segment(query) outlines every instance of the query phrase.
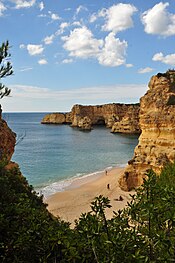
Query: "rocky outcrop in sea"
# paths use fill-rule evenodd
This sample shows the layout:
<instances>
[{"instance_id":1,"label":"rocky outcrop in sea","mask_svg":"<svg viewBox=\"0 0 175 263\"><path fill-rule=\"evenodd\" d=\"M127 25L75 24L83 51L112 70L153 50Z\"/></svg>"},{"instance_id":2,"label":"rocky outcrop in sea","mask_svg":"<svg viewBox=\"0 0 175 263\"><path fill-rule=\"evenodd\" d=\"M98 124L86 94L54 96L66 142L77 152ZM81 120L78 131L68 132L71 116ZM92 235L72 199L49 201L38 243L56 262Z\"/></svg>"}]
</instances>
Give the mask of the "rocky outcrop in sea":
<instances>
[{"instance_id":1,"label":"rocky outcrop in sea","mask_svg":"<svg viewBox=\"0 0 175 263\"><path fill-rule=\"evenodd\" d=\"M45 116L41 122L43 124L71 124L72 127L77 127L82 130L90 130L96 125L104 125L108 128L111 128L111 132L116 133L140 133L139 120L139 104L122 104L112 103L114 104L109 104L92 106L74 105L70 113L52 113Z\"/></svg>"}]
</instances>

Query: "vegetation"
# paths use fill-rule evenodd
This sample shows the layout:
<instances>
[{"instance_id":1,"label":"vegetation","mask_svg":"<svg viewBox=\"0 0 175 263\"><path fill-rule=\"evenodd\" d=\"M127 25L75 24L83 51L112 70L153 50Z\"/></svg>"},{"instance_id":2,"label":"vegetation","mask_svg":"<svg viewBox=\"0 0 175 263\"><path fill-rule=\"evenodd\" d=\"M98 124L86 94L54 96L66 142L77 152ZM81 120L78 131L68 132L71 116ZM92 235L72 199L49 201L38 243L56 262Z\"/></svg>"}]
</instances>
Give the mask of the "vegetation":
<instances>
[{"instance_id":1,"label":"vegetation","mask_svg":"<svg viewBox=\"0 0 175 263\"><path fill-rule=\"evenodd\" d=\"M152 170L148 174L148 178L144 182L143 186L139 188L126 209L116 212L111 220L107 220L105 214L105 209L110 206L110 201L106 198L102 196L96 197L91 204L91 211L82 215L76 222L74 229L71 229L69 223L64 222L59 219L54 217L47 211L46 206L42 201L42 197L38 197L31 186L29 186L26 180L21 174L18 168L9 171L8 172L2 163L0 169L0 183L1 187L0 196L0 262L10 263L14 262L76 262L97 262L101 263L114 262L137 262L175 262L175 205L175 164L170 164L166 166L159 178Z\"/></svg>"},{"instance_id":2,"label":"vegetation","mask_svg":"<svg viewBox=\"0 0 175 263\"><path fill-rule=\"evenodd\" d=\"M11 75L13 74L12 65L10 61L9 60L11 56L11 54L9 52L9 42L7 41L3 43L2 44L0 47L0 96L1 100L4 96L8 96L9 95L11 90L5 86L5 85L1 83L1 79Z\"/></svg>"}]
</instances>

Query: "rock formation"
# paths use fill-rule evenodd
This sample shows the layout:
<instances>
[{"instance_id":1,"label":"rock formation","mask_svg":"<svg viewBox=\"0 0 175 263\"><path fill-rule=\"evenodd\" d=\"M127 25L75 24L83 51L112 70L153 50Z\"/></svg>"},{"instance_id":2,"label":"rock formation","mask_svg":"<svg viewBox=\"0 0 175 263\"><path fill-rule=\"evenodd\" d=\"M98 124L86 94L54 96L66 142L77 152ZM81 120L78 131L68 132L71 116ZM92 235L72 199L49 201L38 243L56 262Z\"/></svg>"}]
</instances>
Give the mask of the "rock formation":
<instances>
[{"instance_id":1,"label":"rock formation","mask_svg":"<svg viewBox=\"0 0 175 263\"><path fill-rule=\"evenodd\" d=\"M159 173L167 161L175 161L175 71L170 71L170 70L163 74L159 73L155 76L152 77L149 83L149 89L145 95L141 98L140 103L140 120L141 134L139 138L139 142L135 149L133 159L129 161L125 172L120 179L120 185L122 189L126 190L130 190L142 184L144 178L145 178L147 170L151 168L156 172Z\"/></svg>"},{"instance_id":2,"label":"rock formation","mask_svg":"<svg viewBox=\"0 0 175 263\"><path fill-rule=\"evenodd\" d=\"M1 106L0 107L0 139L1 137L0 144L0 161L4 160L4 159L8 162L10 162L10 160L14 152L15 145L16 141L16 136L14 132L9 128L6 122L2 119L2 115Z\"/></svg>"},{"instance_id":3,"label":"rock formation","mask_svg":"<svg viewBox=\"0 0 175 263\"><path fill-rule=\"evenodd\" d=\"M44 124L60 124L71 123L71 118L70 113L53 113L45 115L41 123Z\"/></svg>"},{"instance_id":4,"label":"rock formation","mask_svg":"<svg viewBox=\"0 0 175 263\"><path fill-rule=\"evenodd\" d=\"M43 119L41 123L45 124L54 123L60 124L67 123L71 123L71 127L77 127L83 130L91 130L94 125L104 125L109 128L112 128L111 132L134 133L140 133L139 122L139 104L118 104L112 103L114 104L109 104L93 106L74 105L70 113L65 114L61 113L55 113L46 115Z\"/></svg>"}]
</instances>

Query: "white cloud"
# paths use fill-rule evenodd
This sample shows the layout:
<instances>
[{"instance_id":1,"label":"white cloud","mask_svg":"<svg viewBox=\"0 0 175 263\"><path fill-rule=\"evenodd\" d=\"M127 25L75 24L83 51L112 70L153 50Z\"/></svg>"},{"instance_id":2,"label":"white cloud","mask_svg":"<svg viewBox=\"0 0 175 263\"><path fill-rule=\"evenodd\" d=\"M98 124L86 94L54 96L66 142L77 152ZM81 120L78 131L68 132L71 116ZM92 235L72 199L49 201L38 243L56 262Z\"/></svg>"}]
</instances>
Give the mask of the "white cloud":
<instances>
[{"instance_id":1,"label":"white cloud","mask_svg":"<svg viewBox=\"0 0 175 263\"><path fill-rule=\"evenodd\" d=\"M144 67L146 68L142 68L138 70L138 73L141 74L152 72L154 69L149 67Z\"/></svg>"},{"instance_id":2,"label":"white cloud","mask_svg":"<svg viewBox=\"0 0 175 263\"><path fill-rule=\"evenodd\" d=\"M40 1L39 6L40 11L42 11L44 8L45 7L43 2L41 2Z\"/></svg>"},{"instance_id":3,"label":"white cloud","mask_svg":"<svg viewBox=\"0 0 175 263\"><path fill-rule=\"evenodd\" d=\"M29 98L50 99L54 99L58 101L64 100L75 99L76 99L78 102L81 98L82 100L89 99L89 103L96 100L101 99L106 99L111 101L112 102L116 101L117 102L124 100L126 101L129 98L134 100L137 98L139 101L139 98L143 95L147 88L147 85L139 84L127 84L125 85L121 84L117 84L119 85L104 86L90 87L86 87L77 89L65 90L52 90L47 88L43 88L34 86L16 85L10 85L9 88L11 88L13 97Z\"/></svg>"},{"instance_id":4,"label":"white cloud","mask_svg":"<svg viewBox=\"0 0 175 263\"><path fill-rule=\"evenodd\" d=\"M40 45L28 44L26 48L27 48L29 55L33 56L37 55L42 54L42 53L44 49L42 45Z\"/></svg>"},{"instance_id":5,"label":"white cloud","mask_svg":"<svg viewBox=\"0 0 175 263\"><path fill-rule=\"evenodd\" d=\"M24 44L20 44L19 48L20 46L20 49L24 49L25 47L25 45Z\"/></svg>"},{"instance_id":6,"label":"white cloud","mask_svg":"<svg viewBox=\"0 0 175 263\"><path fill-rule=\"evenodd\" d=\"M153 56L152 60L155 61L159 61L166 64L173 66L175 66L175 54L171 54L164 56L162 52L158 53L157 53Z\"/></svg>"},{"instance_id":7,"label":"white cloud","mask_svg":"<svg viewBox=\"0 0 175 263\"><path fill-rule=\"evenodd\" d=\"M43 18L45 18L49 16L45 14L41 14L37 16Z\"/></svg>"},{"instance_id":8,"label":"white cloud","mask_svg":"<svg viewBox=\"0 0 175 263\"><path fill-rule=\"evenodd\" d=\"M72 31L71 32L69 36L65 36L61 38L64 42L63 46L68 52L69 50L69 56L70 56L87 59L90 58L96 58L101 65L113 67L118 66L125 64L125 59L127 46L127 42L125 41L120 41L119 38L115 38L115 34L113 32L109 33L105 40L95 38L92 33L87 27L84 26L80 28L76 28Z\"/></svg>"},{"instance_id":9,"label":"white cloud","mask_svg":"<svg viewBox=\"0 0 175 263\"><path fill-rule=\"evenodd\" d=\"M96 21L98 17L96 13L94 13L90 16L89 21L90 23L94 23Z\"/></svg>"},{"instance_id":10,"label":"white cloud","mask_svg":"<svg viewBox=\"0 0 175 263\"><path fill-rule=\"evenodd\" d=\"M73 59L65 59L61 62L64 64L69 64L73 62Z\"/></svg>"},{"instance_id":11,"label":"white cloud","mask_svg":"<svg viewBox=\"0 0 175 263\"><path fill-rule=\"evenodd\" d=\"M48 45L52 44L55 37L55 35L53 34L50 36L48 36L43 39L45 40L43 40L46 45Z\"/></svg>"},{"instance_id":12,"label":"white cloud","mask_svg":"<svg viewBox=\"0 0 175 263\"><path fill-rule=\"evenodd\" d=\"M127 43L126 41L120 41L119 38L115 38L115 35L112 31L105 39L104 45L98 57L98 60L101 65L113 67L123 65L121 64L125 64L125 57L126 53Z\"/></svg>"},{"instance_id":13,"label":"white cloud","mask_svg":"<svg viewBox=\"0 0 175 263\"><path fill-rule=\"evenodd\" d=\"M38 64L42 65L46 65L48 63L46 59L40 59L38 62Z\"/></svg>"},{"instance_id":14,"label":"white cloud","mask_svg":"<svg viewBox=\"0 0 175 263\"><path fill-rule=\"evenodd\" d=\"M133 67L133 64L127 64L125 65L128 69L129 68Z\"/></svg>"},{"instance_id":15,"label":"white cloud","mask_svg":"<svg viewBox=\"0 0 175 263\"><path fill-rule=\"evenodd\" d=\"M84 26L80 28L76 28L72 31L71 32L69 36L66 36L62 37L63 42L64 40L64 44L63 46L66 50L70 52L70 56L73 56L81 58L87 58L96 56L99 52L100 47L103 45L103 40L99 40L94 38L92 32L86 27Z\"/></svg>"},{"instance_id":16,"label":"white cloud","mask_svg":"<svg viewBox=\"0 0 175 263\"><path fill-rule=\"evenodd\" d=\"M57 36L63 34L66 28L70 26L70 24L66 22L62 22L59 27L59 31L58 29L55 34Z\"/></svg>"},{"instance_id":17,"label":"white cloud","mask_svg":"<svg viewBox=\"0 0 175 263\"><path fill-rule=\"evenodd\" d=\"M110 7L109 9L102 9L98 14L98 16L104 17L106 21L102 28L102 30L107 31L111 31L115 33L125 30L129 28L133 27L133 22L132 17L133 15L137 10L135 6L128 4L119 3ZM92 19L95 19L95 15L94 18Z\"/></svg>"},{"instance_id":18,"label":"white cloud","mask_svg":"<svg viewBox=\"0 0 175 263\"><path fill-rule=\"evenodd\" d=\"M7 9L1 1L0 3L0 16L3 16L3 12Z\"/></svg>"},{"instance_id":19,"label":"white cloud","mask_svg":"<svg viewBox=\"0 0 175 263\"><path fill-rule=\"evenodd\" d=\"M61 19L58 14L53 13L50 11L48 12L50 16L53 21L60 20Z\"/></svg>"},{"instance_id":20,"label":"white cloud","mask_svg":"<svg viewBox=\"0 0 175 263\"><path fill-rule=\"evenodd\" d=\"M34 6L34 5L36 2L36 0L27 0L29 1L25 0L10 0L11 2L15 4L15 8L18 9L25 8L29 8L33 6Z\"/></svg>"},{"instance_id":21,"label":"white cloud","mask_svg":"<svg viewBox=\"0 0 175 263\"><path fill-rule=\"evenodd\" d=\"M143 96L147 89L147 85L141 84L131 84L123 85L117 84L119 85L86 87L78 89L64 90L52 90L50 89L32 86L18 85L9 85L9 87L12 91L10 97L3 98L3 110L7 112L11 112L18 111L26 111L32 112L40 111L49 112L59 111L61 112L70 110L74 104L80 104L93 105L116 102L117 103L131 103L138 102L140 97Z\"/></svg>"},{"instance_id":22,"label":"white cloud","mask_svg":"<svg viewBox=\"0 0 175 263\"><path fill-rule=\"evenodd\" d=\"M33 69L32 67L24 67L19 70L21 72L29 71Z\"/></svg>"},{"instance_id":23,"label":"white cloud","mask_svg":"<svg viewBox=\"0 0 175 263\"><path fill-rule=\"evenodd\" d=\"M82 26L82 23L79 21L75 21L70 25L77 26Z\"/></svg>"},{"instance_id":24,"label":"white cloud","mask_svg":"<svg viewBox=\"0 0 175 263\"><path fill-rule=\"evenodd\" d=\"M76 9L76 15L77 15L82 11L88 11L88 9L84 6L81 5L77 7L79 8Z\"/></svg>"},{"instance_id":25,"label":"white cloud","mask_svg":"<svg viewBox=\"0 0 175 263\"><path fill-rule=\"evenodd\" d=\"M66 22L62 22L60 25L60 28L63 29L67 28L70 24Z\"/></svg>"},{"instance_id":26,"label":"white cloud","mask_svg":"<svg viewBox=\"0 0 175 263\"><path fill-rule=\"evenodd\" d=\"M168 2L164 3L161 2L157 4L151 9L150 9L143 13L141 18L142 20L142 22L145 27L145 32L149 34L155 34L164 36L168 36L175 35L175 14L172 14L167 11L167 6L168 8L169 4Z\"/></svg>"}]
</instances>

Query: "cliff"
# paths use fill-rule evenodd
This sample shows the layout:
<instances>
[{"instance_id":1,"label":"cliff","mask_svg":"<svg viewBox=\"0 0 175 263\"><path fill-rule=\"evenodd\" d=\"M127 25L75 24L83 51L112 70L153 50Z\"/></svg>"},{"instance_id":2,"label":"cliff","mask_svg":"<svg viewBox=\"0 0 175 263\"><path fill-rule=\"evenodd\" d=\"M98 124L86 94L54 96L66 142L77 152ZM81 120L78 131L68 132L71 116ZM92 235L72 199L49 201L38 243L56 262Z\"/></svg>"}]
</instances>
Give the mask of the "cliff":
<instances>
[{"instance_id":1,"label":"cliff","mask_svg":"<svg viewBox=\"0 0 175 263\"><path fill-rule=\"evenodd\" d=\"M0 107L0 136L1 140L0 141L0 161L4 160L5 159L8 161L6 162L10 162L12 155L13 155L16 141L16 136L14 132L9 128L6 122L2 119L2 115L1 106Z\"/></svg>"},{"instance_id":2,"label":"cliff","mask_svg":"<svg viewBox=\"0 0 175 263\"><path fill-rule=\"evenodd\" d=\"M72 122L71 115L70 113L53 113L45 115L42 121L40 122L43 124L63 124L70 123Z\"/></svg>"},{"instance_id":3,"label":"cliff","mask_svg":"<svg viewBox=\"0 0 175 263\"><path fill-rule=\"evenodd\" d=\"M114 104L109 104L93 106L74 105L70 113L52 113L45 116L41 122L43 124L51 124L49 123L60 124L69 123L73 127L77 127L83 130L91 130L93 126L98 125L104 125L109 128L111 128L111 132L134 133L140 133L139 122L139 104L118 104L112 103Z\"/></svg>"},{"instance_id":4,"label":"cliff","mask_svg":"<svg viewBox=\"0 0 175 263\"><path fill-rule=\"evenodd\" d=\"M143 180L146 175L146 171L151 168L156 172L160 174L160 172L167 161L174 161L175 157L175 71L168 71L164 74L160 73L152 77L148 85L149 89L145 95L140 99L140 122L141 134L139 138L139 142L135 149L133 159L129 161L126 169L119 182L122 189L126 190L130 190L142 184Z\"/></svg>"}]
</instances>

